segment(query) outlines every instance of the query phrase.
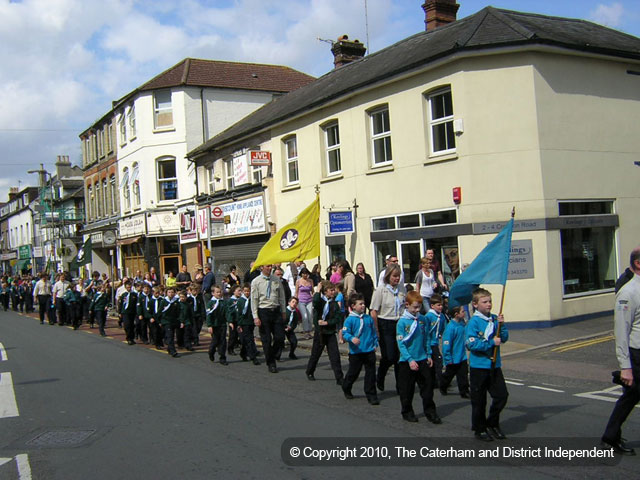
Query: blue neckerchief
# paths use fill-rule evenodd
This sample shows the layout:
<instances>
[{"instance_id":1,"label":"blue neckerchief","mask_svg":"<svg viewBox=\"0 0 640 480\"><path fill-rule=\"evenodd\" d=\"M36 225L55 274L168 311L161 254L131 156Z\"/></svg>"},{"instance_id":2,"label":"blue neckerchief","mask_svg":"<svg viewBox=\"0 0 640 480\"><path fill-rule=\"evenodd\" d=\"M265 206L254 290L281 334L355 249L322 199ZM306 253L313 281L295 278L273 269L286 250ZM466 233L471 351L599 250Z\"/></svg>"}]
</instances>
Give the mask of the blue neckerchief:
<instances>
[{"instance_id":1,"label":"blue neckerchief","mask_svg":"<svg viewBox=\"0 0 640 480\"><path fill-rule=\"evenodd\" d=\"M214 297L210 300L215 301L213 308L209 309L206 310L206 313L209 314L213 313L217 308L219 304L220 301L221 300Z\"/></svg>"},{"instance_id":2,"label":"blue neckerchief","mask_svg":"<svg viewBox=\"0 0 640 480\"><path fill-rule=\"evenodd\" d=\"M94 297L94 302L96 302L100 297L103 293L104 292L97 292L95 296Z\"/></svg>"},{"instance_id":3,"label":"blue neckerchief","mask_svg":"<svg viewBox=\"0 0 640 480\"><path fill-rule=\"evenodd\" d=\"M168 302L168 305L163 308L162 313L166 312L171 306L174 303L179 300L179 297L175 296L171 299L167 296L163 298Z\"/></svg>"},{"instance_id":4,"label":"blue neckerchief","mask_svg":"<svg viewBox=\"0 0 640 480\"><path fill-rule=\"evenodd\" d=\"M416 331L418 324L418 315L413 315L409 312L406 309L403 313L401 318L405 318L410 319L413 321L410 328L408 335L403 338L402 341L404 343L408 342Z\"/></svg>"},{"instance_id":5,"label":"blue neckerchief","mask_svg":"<svg viewBox=\"0 0 640 480\"><path fill-rule=\"evenodd\" d=\"M386 288L394 295L395 301L395 316L398 316L402 305L401 306L401 301L399 297L399 290L397 286L395 289L388 284L385 284Z\"/></svg>"},{"instance_id":6,"label":"blue neckerchief","mask_svg":"<svg viewBox=\"0 0 640 480\"><path fill-rule=\"evenodd\" d=\"M434 333L437 337L438 334L440 321L440 314L433 309L429 309L429 313L433 312L437 317L438 319L430 329L430 333Z\"/></svg>"},{"instance_id":7,"label":"blue neckerchief","mask_svg":"<svg viewBox=\"0 0 640 480\"><path fill-rule=\"evenodd\" d=\"M266 276L263 274L260 275L267 280L266 298L269 299L270 299L271 291L271 287L270 276Z\"/></svg>"},{"instance_id":8,"label":"blue neckerchief","mask_svg":"<svg viewBox=\"0 0 640 480\"><path fill-rule=\"evenodd\" d=\"M325 301L325 306L324 304L322 315L322 320L324 321L329 312L330 306L329 304L330 300L323 294L321 294L321 298Z\"/></svg>"},{"instance_id":9,"label":"blue neckerchief","mask_svg":"<svg viewBox=\"0 0 640 480\"><path fill-rule=\"evenodd\" d=\"M248 311L249 300L243 293L241 296L241 298L245 298L246 301L245 302L242 313L243 316L246 315L247 309Z\"/></svg>"},{"instance_id":10,"label":"blue neckerchief","mask_svg":"<svg viewBox=\"0 0 640 480\"><path fill-rule=\"evenodd\" d=\"M359 318L359 323L360 321L358 332L354 336L359 338L363 330L364 326L364 312L363 314L359 314L355 312L351 312L349 316L353 316Z\"/></svg>"},{"instance_id":11,"label":"blue neckerchief","mask_svg":"<svg viewBox=\"0 0 640 480\"><path fill-rule=\"evenodd\" d=\"M289 306L287 306L287 309L290 313L289 321L288 322L288 326L291 326L294 319L295 314L295 310L291 310Z\"/></svg>"}]
</instances>

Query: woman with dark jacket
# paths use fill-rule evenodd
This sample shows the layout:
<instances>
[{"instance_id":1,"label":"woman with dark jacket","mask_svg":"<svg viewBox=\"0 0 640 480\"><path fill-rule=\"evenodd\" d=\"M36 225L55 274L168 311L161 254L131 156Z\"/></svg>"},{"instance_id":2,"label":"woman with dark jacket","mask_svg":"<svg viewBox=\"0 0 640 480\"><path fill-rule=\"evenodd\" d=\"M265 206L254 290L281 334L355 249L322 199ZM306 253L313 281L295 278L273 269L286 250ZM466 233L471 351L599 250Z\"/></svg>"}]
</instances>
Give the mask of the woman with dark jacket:
<instances>
[{"instance_id":1,"label":"woman with dark jacket","mask_svg":"<svg viewBox=\"0 0 640 480\"><path fill-rule=\"evenodd\" d=\"M361 293L364 297L364 299L367 310L369 309L374 289L374 285L371 277L366 271L363 263L358 263L356 268L355 281L355 288L356 292Z\"/></svg>"}]
</instances>

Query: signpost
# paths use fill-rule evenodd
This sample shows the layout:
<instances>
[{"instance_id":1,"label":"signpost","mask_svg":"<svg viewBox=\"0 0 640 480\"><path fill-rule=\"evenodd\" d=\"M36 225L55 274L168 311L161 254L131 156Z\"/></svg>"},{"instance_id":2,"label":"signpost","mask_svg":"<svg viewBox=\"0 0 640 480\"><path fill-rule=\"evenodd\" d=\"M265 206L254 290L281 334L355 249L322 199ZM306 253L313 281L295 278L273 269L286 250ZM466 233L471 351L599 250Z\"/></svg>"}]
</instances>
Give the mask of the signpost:
<instances>
[{"instance_id":1,"label":"signpost","mask_svg":"<svg viewBox=\"0 0 640 480\"><path fill-rule=\"evenodd\" d=\"M331 211L328 213L329 217L329 235L337 234L341 234L352 233L355 231L354 224L353 211Z\"/></svg>"}]
</instances>

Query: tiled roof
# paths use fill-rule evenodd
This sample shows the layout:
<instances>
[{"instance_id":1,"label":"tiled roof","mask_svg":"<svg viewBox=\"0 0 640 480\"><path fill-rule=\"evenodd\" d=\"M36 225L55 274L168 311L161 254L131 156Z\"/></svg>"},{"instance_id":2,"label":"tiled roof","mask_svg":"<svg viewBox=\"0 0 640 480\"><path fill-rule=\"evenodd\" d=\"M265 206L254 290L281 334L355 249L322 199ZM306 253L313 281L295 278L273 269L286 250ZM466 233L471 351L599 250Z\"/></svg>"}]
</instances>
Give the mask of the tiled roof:
<instances>
[{"instance_id":1,"label":"tiled roof","mask_svg":"<svg viewBox=\"0 0 640 480\"><path fill-rule=\"evenodd\" d=\"M406 72L421 68L436 60L461 52L511 46L545 45L640 60L640 38L582 20L547 16L486 7L475 14L428 32L421 32L386 48L330 72L311 83L271 102L187 154L192 157L261 131L365 87Z\"/></svg>"}]
</instances>

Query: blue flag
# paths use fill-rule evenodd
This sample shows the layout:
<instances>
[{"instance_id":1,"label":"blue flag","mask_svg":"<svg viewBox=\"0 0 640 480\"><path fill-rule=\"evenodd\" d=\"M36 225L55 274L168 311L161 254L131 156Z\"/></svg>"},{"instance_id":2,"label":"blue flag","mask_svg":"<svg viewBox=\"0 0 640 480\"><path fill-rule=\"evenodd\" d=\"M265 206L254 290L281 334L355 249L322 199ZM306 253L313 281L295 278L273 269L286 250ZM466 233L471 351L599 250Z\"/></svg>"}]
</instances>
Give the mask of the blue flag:
<instances>
[{"instance_id":1,"label":"blue flag","mask_svg":"<svg viewBox=\"0 0 640 480\"><path fill-rule=\"evenodd\" d=\"M483 249L473 261L454 282L450 290L449 299L449 306L451 307L468 304L471 300L473 290L482 284L498 284L505 285L507 280L512 234L514 221L513 217L502 229L498 235Z\"/></svg>"}]
</instances>

